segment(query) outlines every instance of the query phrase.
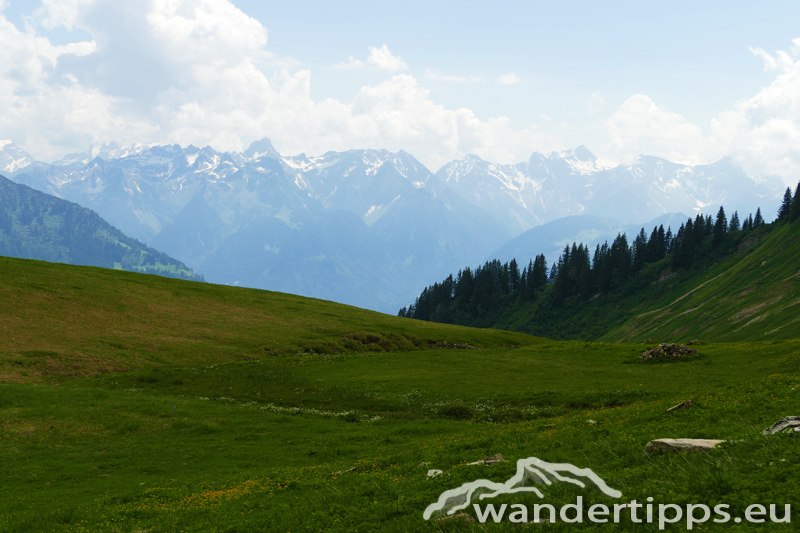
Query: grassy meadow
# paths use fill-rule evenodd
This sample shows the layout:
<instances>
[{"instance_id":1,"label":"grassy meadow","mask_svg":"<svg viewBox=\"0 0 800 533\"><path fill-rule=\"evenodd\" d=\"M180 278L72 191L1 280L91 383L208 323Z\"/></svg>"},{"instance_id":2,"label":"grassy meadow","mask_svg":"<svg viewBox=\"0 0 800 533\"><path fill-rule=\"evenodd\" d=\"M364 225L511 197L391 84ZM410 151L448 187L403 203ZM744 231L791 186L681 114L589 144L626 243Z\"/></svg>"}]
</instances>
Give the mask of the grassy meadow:
<instances>
[{"instance_id":1,"label":"grassy meadow","mask_svg":"<svg viewBox=\"0 0 800 533\"><path fill-rule=\"evenodd\" d=\"M589 467L623 495L621 501L564 484L545 488L546 502L563 506L581 495L587 504L653 499L656 504L727 503L735 517L752 503L789 505L800 512L800 486L793 468L800 460L800 440L791 433L765 437L760 432L783 416L800 414L800 340L697 344L698 356L681 362L643 363L637 356L652 344L556 342L521 334L412 321L313 299L105 270L0 258L0 531L119 532L487 531L552 530L653 531L656 527L627 520L618 525L478 523L470 516L424 521L421 514L443 491L480 478L503 482L514 474L516 460L528 457ZM644 455L648 441L666 437L713 438L730 441L707 453ZM793 524L705 524L695 529L724 531L793 530ZM541 503L532 495L498 497L493 503ZM466 464L499 453L509 461L493 465ZM668 414L667 407L692 399L695 408ZM446 473L429 479L428 469L441 469ZM666 530L683 532L686 524L678 523Z\"/></svg>"}]
</instances>

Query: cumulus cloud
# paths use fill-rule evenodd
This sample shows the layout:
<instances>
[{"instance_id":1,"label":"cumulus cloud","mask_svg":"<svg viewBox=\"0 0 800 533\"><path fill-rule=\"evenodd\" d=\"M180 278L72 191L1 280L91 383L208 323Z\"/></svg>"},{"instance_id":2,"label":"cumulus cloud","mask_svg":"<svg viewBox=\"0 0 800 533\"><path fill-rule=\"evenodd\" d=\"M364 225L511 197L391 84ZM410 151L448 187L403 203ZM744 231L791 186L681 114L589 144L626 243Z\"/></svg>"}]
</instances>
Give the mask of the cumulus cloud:
<instances>
[{"instance_id":1,"label":"cumulus cloud","mask_svg":"<svg viewBox=\"0 0 800 533\"><path fill-rule=\"evenodd\" d=\"M701 129L688 121L681 115L661 108L647 95L637 94L627 99L605 122L609 140L606 150L610 155L623 161L629 161L640 154L656 155L676 162L699 163L713 155L715 151L712 143L704 137Z\"/></svg>"},{"instance_id":2,"label":"cumulus cloud","mask_svg":"<svg viewBox=\"0 0 800 533\"><path fill-rule=\"evenodd\" d=\"M394 151L405 150L419 158L434 171L447 162L468 153L474 153L489 160L506 163L515 162L528 155L535 146L548 151L562 146L556 138L532 128L519 130L509 127L509 119L502 117L482 121L468 109L448 109L432 100L429 90L423 87L416 78L407 74L399 74L377 85L363 87L351 102L345 103L330 99L314 104L307 95L309 90L307 84L303 90L305 96L301 105L291 111L292 118L302 114L302 128L293 130L290 135L274 136L281 139L281 146L288 154L303 151L343 150L355 148L386 148Z\"/></svg>"},{"instance_id":3,"label":"cumulus cloud","mask_svg":"<svg viewBox=\"0 0 800 533\"><path fill-rule=\"evenodd\" d=\"M23 32L0 15L0 129L40 159L51 159L107 141L209 145L222 150L240 150L256 139L269 136L282 153L317 153L361 147L407 150L433 169L449 160L471 152L497 162L512 162L526 158L534 148L546 151L563 147L558 140L534 127L515 129L505 117L481 119L468 109L448 109L436 102L414 76L397 73L408 68L405 61L386 46L372 47L366 61L351 60L354 67L395 73L389 80L361 88L350 101L311 98L311 72L280 61L267 51L268 34L263 25L234 6L229 0L132 0L122 3L111 0L45 0ZM90 35L92 40L54 47L36 28L78 29L77 35ZM278 72L264 73L264 64L278 66Z\"/></svg>"},{"instance_id":4,"label":"cumulus cloud","mask_svg":"<svg viewBox=\"0 0 800 533\"><path fill-rule=\"evenodd\" d=\"M710 134L704 135L702 129L679 114L660 107L648 96L639 94L629 97L603 124L608 140L605 154L627 162L640 153L656 155L678 162L694 163L711 161L728 154L750 174L763 176L778 175L789 185L795 185L800 171L800 38L792 40L793 46L790 51L779 51L771 54L760 48L751 48L751 52L764 61L764 71L775 73L775 79L752 97L739 102L733 108L720 113L710 124Z\"/></svg>"},{"instance_id":5,"label":"cumulus cloud","mask_svg":"<svg viewBox=\"0 0 800 533\"><path fill-rule=\"evenodd\" d=\"M773 56L761 48L755 48L751 47L750 50L753 54L761 58L764 63L764 70L767 72L776 70L789 71L794 67L794 61L790 54L785 51L780 50ZM797 39L793 42L797 45L800 39Z\"/></svg>"},{"instance_id":6,"label":"cumulus cloud","mask_svg":"<svg viewBox=\"0 0 800 533\"><path fill-rule=\"evenodd\" d=\"M504 85L508 85L520 83L521 79L514 73L512 72L499 77L498 82Z\"/></svg>"},{"instance_id":7,"label":"cumulus cloud","mask_svg":"<svg viewBox=\"0 0 800 533\"><path fill-rule=\"evenodd\" d=\"M726 147L731 155L749 171L755 173L780 175L790 183L796 183L800 170L800 38L793 40L794 47L791 52L779 51L774 56L756 48L752 51L764 60L766 71L777 71L775 80L753 97L740 102L732 109L722 113L711 125L713 134L720 144Z\"/></svg>"},{"instance_id":8,"label":"cumulus cloud","mask_svg":"<svg viewBox=\"0 0 800 533\"><path fill-rule=\"evenodd\" d=\"M368 70L392 72L396 72L406 70L408 66L401 56L395 56L385 44L381 47L369 47L370 54L366 61L356 59L351 56L347 62L335 65L334 67L341 70Z\"/></svg>"},{"instance_id":9,"label":"cumulus cloud","mask_svg":"<svg viewBox=\"0 0 800 533\"><path fill-rule=\"evenodd\" d=\"M225 0L47 0L19 29L3 15L4 0L0 4L0 131L41 159L52 159L105 141L210 145L221 150L240 150L256 139L269 136L280 151L287 154L370 147L409 151L434 170L441 164L470 152L499 163L522 161L534 150L545 152L562 149L560 121L541 116L541 126L515 127L508 117L481 118L469 109L450 109L438 103L416 77L404 72L408 64L385 45L371 48L369 57L344 64L392 74L380 83L363 87L349 99L311 98L312 72L276 57L267 50L268 34L263 25ZM754 48L753 52L776 77L766 88L717 117L711 124L709 135L675 111L662 108L646 95L632 95L601 123L608 140L603 156L625 160L643 152L679 161L705 161L729 153L753 173L775 173L795 181L800 171L800 38L791 51L770 53ZM40 29L75 29L76 42L54 45ZM445 75L428 70L424 79L445 82L479 81L475 77ZM586 112L600 114L604 108L600 95L591 95ZM496 81L520 82L511 72Z\"/></svg>"}]
</instances>

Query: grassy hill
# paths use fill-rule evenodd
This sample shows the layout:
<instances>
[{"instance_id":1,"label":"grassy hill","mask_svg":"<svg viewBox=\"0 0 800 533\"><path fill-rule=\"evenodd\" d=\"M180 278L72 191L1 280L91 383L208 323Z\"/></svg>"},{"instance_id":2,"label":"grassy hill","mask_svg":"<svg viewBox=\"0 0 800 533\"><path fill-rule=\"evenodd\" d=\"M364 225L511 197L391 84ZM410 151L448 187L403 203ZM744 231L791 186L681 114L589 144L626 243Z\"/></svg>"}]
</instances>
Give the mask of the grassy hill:
<instances>
[{"instance_id":1,"label":"grassy hill","mask_svg":"<svg viewBox=\"0 0 800 533\"><path fill-rule=\"evenodd\" d=\"M0 257L0 304L3 319L0 340L0 381L27 381L167 365L192 365L248 360L299 352L320 353L408 350L455 345L482 347L527 344L538 340L525 334L472 329L407 320L335 303L273 292L169 279L97 268L79 267Z\"/></svg>"},{"instance_id":2,"label":"grassy hill","mask_svg":"<svg viewBox=\"0 0 800 533\"><path fill-rule=\"evenodd\" d=\"M6 256L82 265L99 266L185 279L200 280L201 276L184 264L127 236L104 220L92 210L13 182L0 175L0 256Z\"/></svg>"},{"instance_id":3,"label":"grassy hill","mask_svg":"<svg viewBox=\"0 0 800 533\"><path fill-rule=\"evenodd\" d=\"M497 299L494 304L475 316L456 312L447 315L452 322L523 332L558 339L575 339L636 342L688 341L694 339L713 341L731 341L792 339L800 337L800 228L799 219L792 222L775 222L730 235L723 246L700 253L693 265L679 267L672 255L650 264L613 291L580 297L557 298L554 284L547 285L532 302L513 292Z\"/></svg>"},{"instance_id":4,"label":"grassy hill","mask_svg":"<svg viewBox=\"0 0 800 533\"><path fill-rule=\"evenodd\" d=\"M633 316L600 338L606 340L641 341L649 338L661 340L685 340L697 338L712 341L768 340L800 337L800 220L793 223L761 228L740 245L736 253L708 269L661 282L663 286L656 290L646 291L635 300L632 296L628 311Z\"/></svg>"},{"instance_id":5,"label":"grassy hill","mask_svg":"<svg viewBox=\"0 0 800 533\"><path fill-rule=\"evenodd\" d=\"M547 502L561 507L583 496L585 505L654 500L654 504L728 504L731 515L741 517L750 503L788 505L800 510L800 486L790 467L800 461L800 440L789 434L764 437L759 431L783 416L800 414L800 340L700 344L698 357L663 364L642 362L638 357L646 345L626 343L555 342L518 333L467 328L398 318L323 301L257 290L211 285L109 270L0 258L0 531L17 532L451 531L592 530L591 524L575 525L558 520L550 525L478 524L471 508L465 517L424 521L421 513L444 491L483 477L501 483L514 475L516 460L531 457L589 468L624 496L618 500L564 483L543 488ZM644 455L646 442L663 437L719 438L729 442L708 453ZM717 531L790 531L791 524L708 523L694 527ZM604 531L653 531L656 525L637 524L624 516L621 523L596 527ZM498 497L493 503L533 505L542 501L530 493ZM493 465L467 465L498 452L510 461ZM667 408L683 400L694 400L694 409L668 414ZM687 530L683 519L665 530ZM445 474L429 478L428 469L441 469Z\"/></svg>"}]
</instances>

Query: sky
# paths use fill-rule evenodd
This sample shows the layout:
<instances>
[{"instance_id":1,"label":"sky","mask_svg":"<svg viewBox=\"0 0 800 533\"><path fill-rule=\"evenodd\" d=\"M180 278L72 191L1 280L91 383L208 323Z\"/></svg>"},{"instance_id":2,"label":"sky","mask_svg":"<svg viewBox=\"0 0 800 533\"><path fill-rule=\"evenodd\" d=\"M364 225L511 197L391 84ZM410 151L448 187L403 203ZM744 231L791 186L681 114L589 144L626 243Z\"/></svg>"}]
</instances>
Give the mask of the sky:
<instances>
[{"instance_id":1,"label":"sky","mask_svg":"<svg viewBox=\"0 0 800 533\"><path fill-rule=\"evenodd\" d=\"M304 0L277 2L243 0L0 0L0 139L7 137L40 160L48 161L107 142L209 145L218 150L244 150L252 141L268 136L280 153L318 155L331 150L379 148L408 151L434 171L447 162L471 153L497 164L526 161L534 151L547 153L583 145L608 163L628 163L641 153L687 163L711 162L728 155L754 175L778 175L789 185L800 179L800 2L603 1L523 2Z\"/></svg>"}]
</instances>

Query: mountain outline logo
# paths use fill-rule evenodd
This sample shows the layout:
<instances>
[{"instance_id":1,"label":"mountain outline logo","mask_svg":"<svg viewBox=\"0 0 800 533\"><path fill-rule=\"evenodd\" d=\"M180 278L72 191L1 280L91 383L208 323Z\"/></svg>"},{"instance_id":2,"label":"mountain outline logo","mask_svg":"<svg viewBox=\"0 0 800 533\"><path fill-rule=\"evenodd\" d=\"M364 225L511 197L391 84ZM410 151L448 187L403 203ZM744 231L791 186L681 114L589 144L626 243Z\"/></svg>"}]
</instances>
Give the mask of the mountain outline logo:
<instances>
[{"instance_id":1,"label":"mountain outline logo","mask_svg":"<svg viewBox=\"0 0 800 533\"><path fill-rule=\"evenodd\" d=\"M441 494L436 502L428 506L423 513L423 519L428 520L435 514L448 516L466 508L474 501L492 498L505 494L528 492L536 494L540 498L545 499L544 493L533 485L552 485L558 482L570 483L584 489L588 485L579 478L587 480L607 496L619 499L623 493L610 487L596 474L590 468L580 468L568 463L550 463L535 457L518 459L516 474L502 484L485 479L469 482Z\"/></svg>"}]
</instances>

